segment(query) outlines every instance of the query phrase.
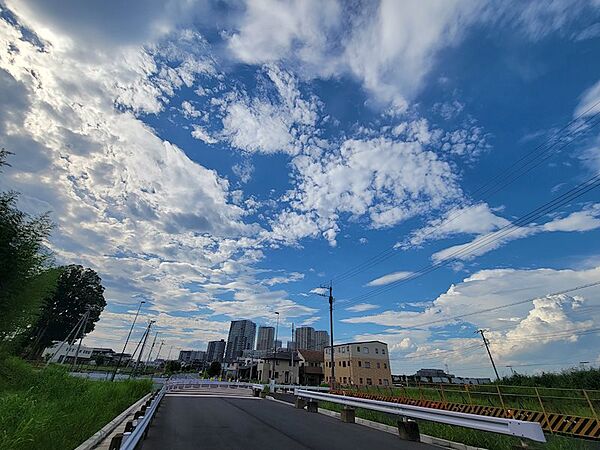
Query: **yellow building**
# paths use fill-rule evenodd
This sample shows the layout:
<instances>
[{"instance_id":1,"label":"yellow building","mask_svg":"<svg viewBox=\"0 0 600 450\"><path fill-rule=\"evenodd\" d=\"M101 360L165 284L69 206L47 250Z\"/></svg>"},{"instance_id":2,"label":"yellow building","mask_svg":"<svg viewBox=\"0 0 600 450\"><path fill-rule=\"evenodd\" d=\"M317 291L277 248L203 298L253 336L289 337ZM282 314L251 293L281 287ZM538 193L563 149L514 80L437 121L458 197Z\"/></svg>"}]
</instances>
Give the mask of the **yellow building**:
<instances>
[{"instance_id":1,"label":"yellow building","mask_svg":"<svg viewBox=\"0 0 600 450\"><path fill-rule=\"evenodd\" d=\"M335 383L345 385L369 385L392 386L392 381L388 350L387 344L380 341L368 341L364 342L356 342L334 345ZM331 373L331 347L326 347L324 356L325 364L325 382L330 383Z\"/></svg>"}]
</instances>

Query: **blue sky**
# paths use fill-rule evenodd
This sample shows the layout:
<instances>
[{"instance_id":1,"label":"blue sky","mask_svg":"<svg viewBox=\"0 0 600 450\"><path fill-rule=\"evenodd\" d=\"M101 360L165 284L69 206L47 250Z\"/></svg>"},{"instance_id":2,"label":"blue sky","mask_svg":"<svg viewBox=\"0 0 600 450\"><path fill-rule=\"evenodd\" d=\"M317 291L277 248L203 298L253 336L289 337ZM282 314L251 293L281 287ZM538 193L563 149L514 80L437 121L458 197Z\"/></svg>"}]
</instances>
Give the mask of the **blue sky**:
<instances>
[{"instance_id":1,"label":"blue sky","mask_svg":"<svg viewBox=\"0 0 600 450\"><path fill-rule=\"evenodd\" d=\"M106 2L92 9L73 1L5 1L0 5L0 91L5 106L0 114L0 145L15 153L0 182L0 188L21 191L21 207L33 213L50 210L57 227L49 243L59 263L80 263L97 269L106 284L108 305L88 344L119 347L140 299L148 300L143 317L154 318L166 347L204 349L208 340L225 338L230 320L244 318L272 325L275 311L281 311L280 333L286 341L292 322L328 329L327 303L313 289L334 281L336 340L381 339L389 344L394 373L411 373L422 367L444 367L455 373L490 376L490 368L475 329L486 328L501 372L555 370L587 361L599 365L600 287L549 295L600 280L600 191L593 190L489 243L490 235L597 174L600 169L600 136L596 123L600 107L600 4L596 1L506 2L500 5L481 0L434 2L242 1L220 2ZM493 179L511 180L520 158L555 143L542 163L491 195L482 195L481 186ZM473 241L480 250L449 262L447 256ZM423 267L448 262L424 276L402 281ZM490 308L499 309L460 318L455 316ZM383 253L377 264L360 265Z\"/></svg>"}]
</instances>

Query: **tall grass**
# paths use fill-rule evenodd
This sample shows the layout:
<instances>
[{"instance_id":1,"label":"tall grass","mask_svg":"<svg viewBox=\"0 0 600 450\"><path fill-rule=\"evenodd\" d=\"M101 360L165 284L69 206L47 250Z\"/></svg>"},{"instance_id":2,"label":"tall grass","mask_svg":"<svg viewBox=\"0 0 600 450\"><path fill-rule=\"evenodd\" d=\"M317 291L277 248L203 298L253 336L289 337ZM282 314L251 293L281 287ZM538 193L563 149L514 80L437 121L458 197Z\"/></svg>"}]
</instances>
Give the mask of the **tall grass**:
<instances>
[{"instance_id":1,"label":"tall grass","mask_svg":"<svg viewBox=\"0 0 600 450\"><path fill-rule=\"evenodd\" d=\"M0 355L0 450L66 450L75 448L133 403L151 390L153 384L148 380L124 381L115 382L95 381L72 377L63 368L53 367L36 370L20 359Z\"/></svg>"}]
</instances>

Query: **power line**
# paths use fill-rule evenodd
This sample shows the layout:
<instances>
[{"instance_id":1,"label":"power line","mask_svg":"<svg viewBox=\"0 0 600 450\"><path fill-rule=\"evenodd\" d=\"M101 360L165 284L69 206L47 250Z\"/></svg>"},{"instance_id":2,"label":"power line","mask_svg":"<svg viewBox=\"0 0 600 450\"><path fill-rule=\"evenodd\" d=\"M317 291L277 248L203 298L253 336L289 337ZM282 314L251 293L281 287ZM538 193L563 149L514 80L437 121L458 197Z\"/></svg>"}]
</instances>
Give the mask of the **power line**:
<instances>
[{"instance_id":1,"label":"power line","mask_svg":"<svg viewBox=\"0 0 600 450\"><path fill-rule=\"evenodd\" d=\"M600 285L600 281L598 281L556 292L547 294L543 296L538 296L531 298L493 307L483 309L472 312L457 315L449 317L421 323L413 326L401 328L400 332L403 331L419 329L425 326L441 323L449 323L455 320L480 314L494 311L531 302L540 298L556 296Z\"/></svg>"},{"instance_id":2,"label":"power line","mask_svg":"<svg viewBox=\"0 0 600 450\"><path fill-rule=\"evenodd\" d=\"M399 285L420 277L430 272L438 269L456 261L459 261L472 254L477 250L490 245L531 223L535 220L563 206L571 201L584 195L588 192L600 186L600 173L599 173L572 189L521 217L516 221L509 224L494 232L489 234L478 240L477 239L468 244L463 245L440 261L424 267L408 276L399 280L366 293L351 298L346 304L351 304L380 294L388 291Z\"/></svg>"},{"instance_id":3,"label":"power line","mask_svg":"<svg viewBox=\"0 0 600 450\"><path fill-rule=\"evenodd\" d=\"M484 194L492 193L481 201L486 201L492 196L514 182L518 178L531 171L553 155L553 153L536 162L532 167L525 168L532 161L525 163L524 166L513 171L511 169L546 145L550 145L546 150L534 157L543 156L561 141L561 139L556 139L552 144L550 139L559 138L559 134L577 122L600 103L600 100L560 129L553 137L538 146L493 177L470 194L472 195L482 190ZM350 278L367 269L384 261L394 255L395 251L395 246L375 255L364 262L337 275L332 279L338 282ZM467 211L458 209L469 205L466 202L456 208L457 214L442 221L437 225L431 228L429 232L424 235L422 239L426 238L442 227L452 222L462 215ZM562 140L568 137L573 136L587 125L600 116L600 110L583 121L578 123L577 127L569 132ZM502 185L497 182L501 175L506 173L511 174L512 178ZM557 152L563 149L570 144L574 140L570 140L558 149ZM596 121L589 128L595 127L600 121ZM524 168L524 172L520 173L518 172ZM496 187L494 191L494 184Z\"/></svg>"}]
</instances>

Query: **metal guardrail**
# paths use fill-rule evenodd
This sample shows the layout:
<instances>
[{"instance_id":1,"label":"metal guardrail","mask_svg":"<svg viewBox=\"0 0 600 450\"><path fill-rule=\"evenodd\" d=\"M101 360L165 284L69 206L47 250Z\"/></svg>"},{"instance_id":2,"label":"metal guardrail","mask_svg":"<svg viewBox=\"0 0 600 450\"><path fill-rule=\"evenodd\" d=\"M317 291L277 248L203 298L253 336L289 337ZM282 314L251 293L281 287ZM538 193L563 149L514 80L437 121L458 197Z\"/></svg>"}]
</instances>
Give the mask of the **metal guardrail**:
<instances>
[{"instance_id":1,"label":"metal guardrail","mask_svg":"<svg viewBox=\"0 0 600 450\"><path fill-rule=\"evenodd\" d=\"M120 445L119 450L134 450L139 443L145 436L147 433L148 428L160 403L166 392L166 388L164 387L149 401L149 405L142 411L142 415L136 418L132 424L133 428L131 431L127 431L123 434Z\"/></svg>"},{"instance_id":2,"label":"metal guardrail","mask_svg":"<svg viewBox=\"0 0 600 450\"><path fill-rule=\"evenodd\" d=\"M231 382L200 379L185 379L171 379L167 381L166 386L168 391L176 389L183 389L186 387L199 387L197 386L210 387L239 388L249 388L255 390L264 390L265 386L271 389L290 390L301 389L315 391L329 391L329 387L293 385L279 384L248 383L246 382Z\"/></svg>"},{"instance_id":3,"label":"metal guardrail","mask_svg":"<svg viewBox=\"0 0 600 450\"><path fill-rule=\"evenodd\" d=\"M324 401L356 408L366 409L399 416L430 421L508 435L529 439L540 442L546 442L540 423L462 413L382 401L310 391L301 389L296 389L294 394L300 398L312 401Z\"/></svg>"}]
</instances>

